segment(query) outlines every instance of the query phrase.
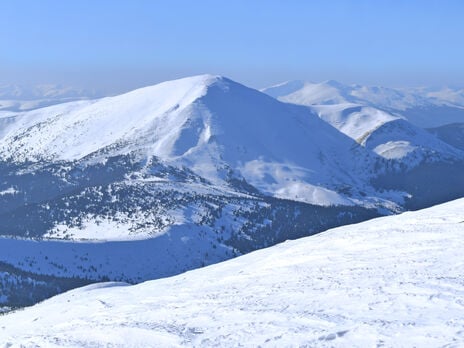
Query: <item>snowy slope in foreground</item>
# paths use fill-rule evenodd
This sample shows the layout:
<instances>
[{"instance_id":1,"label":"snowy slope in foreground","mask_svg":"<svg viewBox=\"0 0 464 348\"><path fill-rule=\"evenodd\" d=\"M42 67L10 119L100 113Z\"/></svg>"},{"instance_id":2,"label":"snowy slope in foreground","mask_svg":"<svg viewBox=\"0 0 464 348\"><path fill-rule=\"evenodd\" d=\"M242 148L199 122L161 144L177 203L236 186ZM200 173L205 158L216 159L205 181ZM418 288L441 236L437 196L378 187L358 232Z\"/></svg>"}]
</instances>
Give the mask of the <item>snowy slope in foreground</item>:
<instances>
[{"instance_id":1,"label":"snowy slope in foreground","mask_svg":"<svg viewBox=\"0 0 464 348\"><path fill-rule=\"evenodd\" d=\"M0 340L6 347L25 346L51 347L74 346L91 347L103 345L121 346L239 346L335 346L339 347L398 346L434 347L447 345L455 347L464 345L464 201L461 199L421 211L377 219L359 224L337 228L318 235L285 243L219 264L170 278L130 286L114 283L89 286L63 294L30 308L0 317Z\"/></svg>"}]
</instances>

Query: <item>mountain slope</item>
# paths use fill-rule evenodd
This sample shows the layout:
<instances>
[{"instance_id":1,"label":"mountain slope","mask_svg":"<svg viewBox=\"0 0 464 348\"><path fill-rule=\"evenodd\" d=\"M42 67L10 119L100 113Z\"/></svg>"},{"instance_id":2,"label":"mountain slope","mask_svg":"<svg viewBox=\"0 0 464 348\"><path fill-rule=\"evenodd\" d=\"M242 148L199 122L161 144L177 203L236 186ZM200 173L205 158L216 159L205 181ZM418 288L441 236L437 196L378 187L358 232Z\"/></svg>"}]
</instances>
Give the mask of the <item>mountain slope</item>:
<instances>
[{"instance_id":1,"label":"mountain slope","mask_svg":"<svg viewBox=\"0 0 464 348\"><path fill-rule=\"evenodd\" d=\"M396 116L375 108L356 104L346 103L340 103L342 104L328 105L312 105L311 108L316 111L320 118L336 128L359 143L361 143L375 130L388 122L400 119L400 117Z\"/></svg>"},{"instance_id":2,"label":"mountain slope","mask_svg":"<svg viewBox=\"0 0 464 348\"><path fill-rule=\"evenodd\" d=\"M415 125L422 128L430 128L456 122L464 122L464 91L446 88L437 90L420 88L398 89L382 87L372 87L357 85L345 85L335 81L328 81L320 83L313 83L297 81L291 81L264 89L263 92L283 101L301 105L322 105L355 104L359 106L376 108L396 116L400 115Z\"/></svg>"},{"instance_id":3,"label":"mountain slope","mask_svg":"<svg viewBox=\"0 0 464 348\"><path fill-rule=\"evenodd\" d=\"M375 147L371 146L367 147L380 155L389 159L394 158L402 158L415 149L426 149L433 152L449 155L455 151L426 132L406 121L402 113L406 109L417 106L421 108L425 105L436 103L434 98L423 96L408 94L402 91L387 88L367 87L354 85L347 86L334 81L329 81L317 84L303 83L296 84L291 82L266 89L263 91L282 101L300 105L305 105L316 111L319 117L359 143L365 146L369 143L376 143ZM379 143L379 133L383 134L383 143ZM373 134L377 135L375 140L368 140Z\"/></svg>"},{"instance_id":4,"label":"mountain slope","mask_svg":"<svg viewBox=\"0 0 464 348\"><path fill-rule=\"evenodd\" d=\"M384 346L412 346L431 347L464 344L463 320L464 286L462 270L464 239L464 199L421 211L381 218L355 225L340 227L315 236L285 243L219 264L170 278L129 286L119 283L108 283L86 287L63 294L30 308L0 317L0 340L10 347L23 345L54 346L89 346L108 345L132 347L139 346L284 346L288 345L345 347Z\"/></svg>"},{"instance_id":5,"label":"mountain slope","mask_svg":"<svg viewBox=\"0 0 464 348\"><path fill-rule=\"evenodd\" d=\"M218 184L232 174L241 177L264 193L277 197L297 200L317 204L340 204L351 205L350 197L343 197L335 190L339 186L365 180L370 175L355 164L376 161L375 155L358 147L348 138L332 129L305 108L283 104L258 92L224 78L205 75L168 82L134 91L120 96L93 101L70 103L20 114L11 114L0 119L4 126L0 140L0 157L11 162L70 161L80 160L103 149L115 148L104 153L104 158L136 151L147 158L156 157L172 165L189 167L195 174Z\"/></svg>"},{"instance_id":6,"label":"mountain slope","mask_svg":"<svg viewBox=\"0 0 464 348\"><path fill-rule=\"evenodd\" d=\"M74 102L26 112L4 114L0 119L0 236L0 270L8 287L2 289L0 304L22 306L43 299L45 293L67 290L71 279L84 283L105 279L135 282L171 275L220 261L289 239L316 233L331 227L359 221L401 209L406 193L393 190L379 192L371 186L374 164L383 160L325 123L305 107L289 105L222 77L204 75L164 83L111 98ZM35 285L44 287L43 276L59 277L60 281L41 292L34 292ZM20 289L13 286L19 278ZM28 296L18 299L19 292Z\"/></svg>"},{"instance_id":7,"label":"mountain slope","mask_svg":"<svg viewBox=\"0 0 464 348\"><path fill-rule=\"evenodd\" d=\"M80 284L107 279L135 282L172 275L224 260L284 241L314 234L330 228L408 209L417 209L464 195L464 183L460 174L464 167L462 154L424 131L418 132L408 123L398 118L385 123L359 144L319 118L312 108L282 102L223 77L202 75L159 84L110 98L68 103L26 112L2 113L0 119L0 237L0 276L7 285L0 293L0 303L12 306L23 306L43 299L45 295L69 289L69 284ZM400 156L386 156L378 147L388 143L383 126L391 126L395 133L415 141L403 148L402 138L395 139L394 147L403 151ZM42 280L48 276L61 278L47 287ZM38 285L44 291L33 292ZM428 135L435 141L424 141Z\"/></svg>"},{"instance_id":8,"label":"mountain slope","mask_svg":"<svg viewBox=\"0 0 464 348\"><path fill-rule=\"evenodd\" d=\"M415 126L403 119L397 119L383 124L374 130L367 136L364 137L363 144L366 148L371 149L376 153L385 158L394 159L401 159L410 165L415 162L408 158L406 162L406 157L414 153L421 158L433 160L434 154L436 161L439 157L453 159L462 158L462 151L448 144L433 136L428 132Z\"/></svg>"},{"instance_id":9,"label":"mountain slope","mask_svg":"<svg viewBox=\"0 0 464 348\"><path fill-rule=\"evenodd\" d=\"M63 86L61 85L40 85L25 87L27 86L15 85L0 85L0 112L5 111L22 111L31 110L57 104L78 100L92 99L101 97L103 95L96 91L92 91Z\"/></svg>"},{"instance_id":10,"label":"mountain slope","mask_svg":"<svg viewBox=\"0 0 464 348\"><path fill-rule=\"evenodd\" d=\"M456 148L464 150L464 123L455 123L435 128L426 129L431 133L438 137L441 140L451 145Z\"/></svg>"}]
</instances>

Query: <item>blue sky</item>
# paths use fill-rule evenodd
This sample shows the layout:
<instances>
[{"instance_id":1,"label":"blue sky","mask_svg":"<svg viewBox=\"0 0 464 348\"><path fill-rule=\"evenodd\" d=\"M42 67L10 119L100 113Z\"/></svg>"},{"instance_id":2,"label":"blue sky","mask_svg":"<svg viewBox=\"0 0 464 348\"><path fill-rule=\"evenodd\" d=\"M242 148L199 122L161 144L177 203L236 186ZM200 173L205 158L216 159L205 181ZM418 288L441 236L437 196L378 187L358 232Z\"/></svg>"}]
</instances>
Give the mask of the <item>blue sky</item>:
<instances>
[{"instance_id":1,"label":"blue sky","mask_svg":"<svg viewBox=\"0 0 464 348\"><path fill-rule=\"evenodd\" d=\"M391 86L442 85L464 85L464 1L393 1L329 0L325 1L267 0L203 1L181 0L159 1L139 0L125 1L2 0L0 4L0 82L29 84L42 83L61 83L110 91L120 91L179 77L203 73L221 74L254 87L263 87L283 80L300 79L315 81L334 79L349 83L377 84Z\"/></svg>"}]
</instances>

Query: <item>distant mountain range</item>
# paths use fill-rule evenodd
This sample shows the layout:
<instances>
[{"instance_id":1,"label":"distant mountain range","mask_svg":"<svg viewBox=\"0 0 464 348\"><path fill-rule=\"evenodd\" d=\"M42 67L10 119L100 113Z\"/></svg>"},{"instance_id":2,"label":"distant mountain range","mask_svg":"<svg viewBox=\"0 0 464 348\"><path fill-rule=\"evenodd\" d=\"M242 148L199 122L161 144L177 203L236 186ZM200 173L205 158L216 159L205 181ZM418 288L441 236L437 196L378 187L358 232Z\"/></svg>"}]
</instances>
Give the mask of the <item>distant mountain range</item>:
<instances>
[{"instance_id":1,"label":"distant mountain range","mask_svg":"<svg viewBox=\"0 0 464 348\"><path fill-rule=\"evenodd\" d=\"M418 127L429 128L457 122L464 122L464 89L457 89L445 88L441 89L421 88L408 88L398 89L382 87L372 87L357 85L346 85L333 80L320 83L314 83L299 81L290 81L264 89L262 91L282 101L302 105L331 105L354 104L346 107L360 106L375 108L399 117L403 117Z\"/></svg>"},{"instance_id":2,"label":"distant mountain range","mask_svg":"<svg viewBox=\"0 0 464 348\"><path fill-rule=\"evenodd\" d=\"M436 136L442 141L459 149L463 150L464 128L464 90L445 88L441 89L423 88L396 89L381 87L371 87L356 85L345 85L336 81L328 81L320 83L312 83L300 81L289 81L261 90L263 92L284 102L310 107L324 120L359 143L386 158L403 157L414 149L441 146L436 142ZM424 128L435 136L433 139L420 128Z\"/></svg>"},{"instance_id":3,"label":"distant mountain range","mask_svg":"<svg viewBox=\"0 0 464 348\"><path fill-rule=\"evenodd\" d=\"M101 97L103 97L103 93L93 90L80 89L67 86L51 84L45 85L28 86L7 84L0 85L0 110L15 111L23 111L35 109L61 103L84 99L91 99Z\"/></svg>"},{"instance_id":4,"label":"distant mountain range","mask_svg":"<svg viewBox=\"0 0 464 348\"><path fill-rule=\"evenodd\" d=\"M81 284L102 279L135 282L171 275L220 261L280 242L313 234L332 227L411 209L417 209L464 196L464 150L450 140L458 137L442 131L427 131L409 121L409 117L360 99L347 99L351 92L338 92L340 85L331 81L319 92L308 84L285 84L260 92L221 76L203 75L162 83L117 96L74 101L28 111L0 111L0 236L0 276L3 282L3 303L14 306L32 303L51 294ZM304 103L289 98L296 93L304 94Z\"/></svg>"}]
</instances>

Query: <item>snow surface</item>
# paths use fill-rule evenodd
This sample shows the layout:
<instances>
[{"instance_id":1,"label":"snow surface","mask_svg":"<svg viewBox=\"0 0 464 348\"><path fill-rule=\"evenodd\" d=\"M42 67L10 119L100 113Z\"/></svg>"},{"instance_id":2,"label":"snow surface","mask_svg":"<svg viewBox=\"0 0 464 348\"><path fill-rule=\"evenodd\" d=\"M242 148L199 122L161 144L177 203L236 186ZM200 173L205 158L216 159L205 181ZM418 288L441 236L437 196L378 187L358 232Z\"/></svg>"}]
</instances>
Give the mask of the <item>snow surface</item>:
<instances>
[{"instance_id":1,"label":"snow surface","mask_svg":"<svg viewBox=\"0 0 464 348\"><path fill-rule=\"evenodd\" d=\"M450 161L464 159L464 154L439 140L431 134L414 127L399 117L373 107L348 103L350 89L334 81L319 85L295 83L276 87L274 92L285 93L298 89L283 100L304 104L314 101L332 104L307 107L282 102L223 77L210 75L200 75L157 84L114 97L67 103L25 112L0 112L0 160L11 162L43 162L76 161L100 152L101 156L93 156L104 162L108 157L135 152L142 153L147 161L155 157L172 166L189 169L216 186L226 186L231 176L243 179L266 195L323 206L342 205L379 206L385 197L370 185L381 156L416 164L433 153L435 158L443 158ZM350 193L342 189L348 187L356 188ZM401 200L387 204L401 204ZM392 123L403 126L390 127ZM408 160L414 155L415 161Z\"/></svg>"},{"instance_id":2,"label":"snow surface","mask_svg":"<svg viewBox=\"0 0 464 348\"><path fill-rule=\"evenodd\" d=\"M32 307L0 317L0 341L7 347L33 346L38 347L89 347L102 346L125 347L228 346L296 346L361 347L383 346L434 347L442 346L457 347L464 345L464 198L421 211L406 213L333 229L315 236L288 242L225 262L169 278L129 286L119 283L106 283L84 287L55 297Z\"/></svg>"},{"instance_id":3,"label":"snow surface","mask_svg":"<svg viewBox=\"0 0 464 348\"><path fill-rule=\"evenodd\" d=\"M455 108L450 117L464 122L464 104L453 104L450 100L459 101L459 92L455 91L452 99L450 95L451 90L435 93L418 90L402 90L379 87L370 87L355 85L348 86L334 81L329 81L317 84L297 81L289 82L265 89L264 92L282 101L299 105L305 105L316 111L320 118L361 144L374 143L368 139L374 134L382 134L383 143L378 143L378 135L375 141L377 145L367 147L386 159L405 159L413 152L424 152L417 157L427 157L431 152L442 153L453 156L454 150L447 144L437 139L429 133L422 131L421 127L426 125L433 124L438 118L443 117L437 124L445 124L450 118L442 114L446 113L444 108ZM420 127L412 125L418 123Z\"/></svg>"},{"instance_id":4,"label":"snow surface","mask_svg":"<svg viewBox=\"0 0 464 348\"><path fill-rule=\"evenodd\" d=\"M388 159L392 159L403 158L405 157L416 149L416 147L411 145L408 141L389 141L379 145L374 148L374 151L379 154Z\"/></svg>"},{"instance_id":5,"label":"snow surface","mask_svg":"<svg viewBox=\"0 0 464 348\"><path fill-rule=\"evenodd\" d=\"M0 196L7 195L13 195L19 192L13 187L9 187L9 188L0 191Z\"/></svg>"},{"instance_id":6,"label":"snow surface","mask_svg":"<svg viewBox=\"0 0 464 348\"><path fill-rule=\"evenodd\" d=\"M363 143L368 136L376 129L388 122L399 119L399 117L372 107L361 106L356 104L344 103L333 105L315 105L311 107L316 110L320 118L327 122L359 143Z\"/></svg>"},{"instance_id":7,"label":"snow surface","mask_svg":"<svg viewBox=\"0 0 464 348\"><path fill-rule=\"evenodd\" d=\"M24 86L20 85L9 84L5 85L0 85L0 110L21 111L31 110L57 104L78 100L91 99L101 97L102 94L94 90L87 90L75 88L68 86L48 84L49 85Z\"/></svg>"},{"instance_id":8,"label":"snow surface","mask_svg":"<svg viewBox=\"0 0 464 348\"><path fill-rule=\"evenodd\" d=\"M447 87L439 89L425 88L391 88L379 86L365 86L354 84L348 85L332 80L316 83L297 81L290 81L266 88L262 90L265 93L285 101L297 104L306 105L327 105L344 103L346 102L371 106L386 110L390 110L403 111L414 108L426 108L432 106L447 106L460 108L464 108L464 90L454 89ZM439 121L439 114L436 121Z\"/></svg>"},{"instance_id":9,"label":"snow surface","mask_svg":"<svg viewBox=\"0 0 464 348\"><path fill-rule=\"evenodd\" d=\"M368 148L373 150L378 154L388 159L397 158L406 158L406 156L414 151L421 153L423 157L427 157L430 153L441 154L441 156L462 157L462 151L442 141L428 132L415 126L403 119L398 119L386 123L371 132L363 141L363 145Z\"/></svg>"},{"instance_id":10,"label":"snow surface","mask_svg":"<svg viewBox=\"0 0 464 348\"><path fill-rule=\"evenodd\" d=\"M147 158L156 157L174 166L189 168L198 175L217 185L222 185L232 170L262 192L277 197L326 206L336 204L353 205L351 198L337 192L337 186L350 184L354 187L368 186L369 174L359 163L374 163L378 158L372 151L367 151L321 120L309 108L282 103L258 91L251 89L220 76L202 75L162 83L157 85L143 88L118 96L89 101L72 102L22 113L0 113L0 159L16 162L37 161L73 161L110 147L115 148L114 153L144 152Z\"/></svg>"},{"instance_id":11,"label":"snow surface","mask_svg":"<svg viewBox=\"0 0 464 348\"><path fill-rule=\"evenodd\" d=\"M375 86L347 85L334 81L327 81L319 83L314 83L298 81L290 81L278 85L263 89L264 92L282 101L302 105L325 105L354 104L364 107L372 107L397 116L401 115L418 127L436 127L451 123L464 122L464 90L445 88L440 89L422 88L390 88Z\"/></svg>"}]
</instances>

